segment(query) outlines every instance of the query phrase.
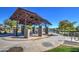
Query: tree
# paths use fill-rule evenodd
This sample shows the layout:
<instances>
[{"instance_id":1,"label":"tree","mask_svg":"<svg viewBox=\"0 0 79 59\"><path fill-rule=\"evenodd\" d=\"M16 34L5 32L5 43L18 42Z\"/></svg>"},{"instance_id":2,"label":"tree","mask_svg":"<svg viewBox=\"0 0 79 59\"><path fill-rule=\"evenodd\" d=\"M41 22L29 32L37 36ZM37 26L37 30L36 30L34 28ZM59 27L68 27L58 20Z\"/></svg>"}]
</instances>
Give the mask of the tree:
<instances>
[{"instance_id":1,"label":"tree","mask_svg":"<svg viewBox=\"0 0 79 59\"><path fill-rule=\"evenodd\" d=\"M77 25L76 30L79 31L79 26L78 27Z\"/></svg>"},{"instance_id":2,"label":"tree","mask_svg":"<svg viewBox=\"0 0 79 59\"><path fill-rule=\"evenodd\" d=\"M0 35L1 33L2 29L3 31L3 26L4 25L0 24Z\"/></svg>"},{"instance_id":3,"label":"tree","mask_svg":"<svg viewBox=\"0 0 79 59\"><path fill-rule=\"evenodd\" d=\"M18 21L13 20L9 19L7 19L7 21L6 19L4 23L9 26L10 26L11 30L13 30L14 29L16 33L16 37L17 35L18 27L17 29L18 25Z\"/></svg>"},{"instance_id":4,"label":"tree","mask_svg":"<svg viewBox=\"0 0 79 59\"><path fill-rule=\"evenodd\" d=\"M59 29L63 31L75 31L75 28L74 24L76 24L76 22L71 22L67 20L63 20L59 22Z\"/></svg>"},{"instance_id":5,"label":"tree","mask_svg":"<svg viewBox=\"0 0 79 59\"><path fill-rule=\"evenodd\" d=\"M16 27L17 21L9 19L8 19L6 20L5 20L4 24L5 24L11 27L11 28Z\"/></svg>"}]
</instances>

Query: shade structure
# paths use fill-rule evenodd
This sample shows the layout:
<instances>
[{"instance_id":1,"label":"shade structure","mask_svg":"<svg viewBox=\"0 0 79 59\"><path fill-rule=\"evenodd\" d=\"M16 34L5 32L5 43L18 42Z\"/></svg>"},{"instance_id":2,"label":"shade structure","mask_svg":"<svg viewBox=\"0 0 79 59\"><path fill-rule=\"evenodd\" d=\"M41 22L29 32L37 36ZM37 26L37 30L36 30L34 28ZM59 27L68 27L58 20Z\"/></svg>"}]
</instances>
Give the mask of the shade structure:
<instances>
[{"instance_id":1,"label":"shade structure","mask_svg":"<svg viewBox=\"0 0 79 59\"><path fill-rule=\"evenodd\" d=\"M20 24L25 24L25 21L27 25L30 24L37 24L35 25L42 24L46 24L51 25L51 23L38 15L38 14L35 13L22 8L17 8L15 12L14 12L10 18L11 20L15 20L19 21Z\"/></svg>"}]
</instances>

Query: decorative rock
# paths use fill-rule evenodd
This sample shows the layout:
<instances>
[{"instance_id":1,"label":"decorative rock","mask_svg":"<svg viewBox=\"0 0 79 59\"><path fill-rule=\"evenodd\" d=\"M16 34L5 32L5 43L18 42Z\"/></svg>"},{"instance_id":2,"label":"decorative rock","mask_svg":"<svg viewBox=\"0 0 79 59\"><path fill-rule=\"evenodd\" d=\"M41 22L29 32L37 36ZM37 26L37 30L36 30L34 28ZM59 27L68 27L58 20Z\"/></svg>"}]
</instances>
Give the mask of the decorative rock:
<instances>
[{"instance_id":1,"label":"decorative rock","mask_svg":"<svg viewBox=\"0 0 79 59\"><path fill-rule=\"evenodd\" d=\"M5 52L23 52L23 48L21 47L13 47L11 48Z\"/></svg>"}]
</instances>

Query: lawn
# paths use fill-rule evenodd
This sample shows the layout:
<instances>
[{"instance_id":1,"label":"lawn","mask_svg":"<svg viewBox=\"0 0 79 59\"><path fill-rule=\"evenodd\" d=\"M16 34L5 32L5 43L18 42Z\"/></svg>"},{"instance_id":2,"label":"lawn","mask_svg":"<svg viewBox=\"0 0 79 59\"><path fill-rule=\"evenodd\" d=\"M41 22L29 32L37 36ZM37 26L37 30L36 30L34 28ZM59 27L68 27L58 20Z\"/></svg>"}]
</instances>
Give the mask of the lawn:
<instances>
[{"instance_id":1,"label":"lawn","mask_svg":"<svg viewBox=\"0 0 79 59\"><path fill-rule=\"evenodd\" d=\"M63 45L61 45L53 49L51 49L45 52L79 52L79 47L75 47Z\"/></svg>"}]
</instances>

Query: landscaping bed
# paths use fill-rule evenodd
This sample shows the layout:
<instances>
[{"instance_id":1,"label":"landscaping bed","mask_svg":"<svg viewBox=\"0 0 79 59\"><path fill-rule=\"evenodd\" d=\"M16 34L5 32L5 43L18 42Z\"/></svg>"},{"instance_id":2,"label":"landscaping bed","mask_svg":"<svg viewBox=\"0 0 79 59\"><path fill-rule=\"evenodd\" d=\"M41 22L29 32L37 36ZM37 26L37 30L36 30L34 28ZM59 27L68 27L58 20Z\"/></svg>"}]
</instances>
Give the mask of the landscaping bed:
<instances>
[{"instance_id":1,"label":"landscaping bed","mask_svg":"<svg viewBox=\"0 0 79 59\"><path fill-rule=\"evenodd\" d=\"M51 49L45 52L79 52L79 47L75 47L63 45L61 45L53 49Z\"/></svg>"}]
</instances>

